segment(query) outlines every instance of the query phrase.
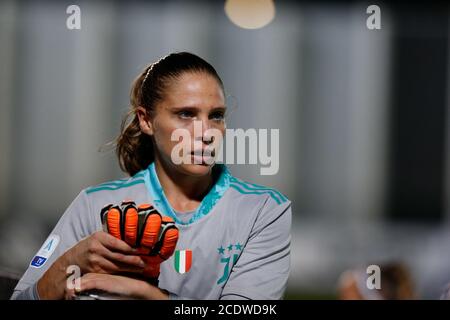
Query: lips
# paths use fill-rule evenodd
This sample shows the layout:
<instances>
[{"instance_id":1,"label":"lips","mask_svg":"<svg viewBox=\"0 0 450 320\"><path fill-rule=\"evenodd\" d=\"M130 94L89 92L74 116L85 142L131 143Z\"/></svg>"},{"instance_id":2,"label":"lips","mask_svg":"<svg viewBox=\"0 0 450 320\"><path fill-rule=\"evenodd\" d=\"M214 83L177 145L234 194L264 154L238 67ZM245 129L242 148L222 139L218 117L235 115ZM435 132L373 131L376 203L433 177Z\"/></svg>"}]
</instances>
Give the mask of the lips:
<instances>
[{"instance_id":1,"label":"lips","mask_svg":"<svg viewBox=\"0 0 450 320\"><path fill-rule=\"evenodd\" d=\"M191 152L191 155L196 156L202 157L202 156L207 158L216 156L215 155L215 150L210 151L206 149L198 149L200 150L195 150Z\"/></svg>"},{"instance_id":2,"label":"lips","mask_svg":"<svg viewBox=\"0 0 450 320\"><path fill-rule=\"evenodd\" d=\"M211 165L214 161L215 152L214 150L210 151L206 149L198 149L200 150L195 150L191 152L191 158L193 162L193 164L202 165L207 165L207 166Z\"/></svg>"}]
</instances>

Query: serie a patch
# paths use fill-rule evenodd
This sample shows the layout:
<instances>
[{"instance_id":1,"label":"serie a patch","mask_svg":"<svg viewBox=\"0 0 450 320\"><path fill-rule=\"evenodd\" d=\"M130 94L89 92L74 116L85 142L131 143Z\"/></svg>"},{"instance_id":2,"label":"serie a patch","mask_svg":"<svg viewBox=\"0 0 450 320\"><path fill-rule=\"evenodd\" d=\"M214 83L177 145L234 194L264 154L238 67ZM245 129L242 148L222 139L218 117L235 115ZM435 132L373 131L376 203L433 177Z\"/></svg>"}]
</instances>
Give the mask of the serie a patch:
<instances>
[{"instance_id":1,"label":"serie a patch","mask_svg":"<svg viewBox=\"0 0 450 320\"><path fill-rule=\"evenodd\" d=\"M61 238L57 235L50 235L44 243L43 245L38 252L31 261L30 266L36 268L41 268L46 262L50 257L58 245Z\"/></svg>"}]
</instances>

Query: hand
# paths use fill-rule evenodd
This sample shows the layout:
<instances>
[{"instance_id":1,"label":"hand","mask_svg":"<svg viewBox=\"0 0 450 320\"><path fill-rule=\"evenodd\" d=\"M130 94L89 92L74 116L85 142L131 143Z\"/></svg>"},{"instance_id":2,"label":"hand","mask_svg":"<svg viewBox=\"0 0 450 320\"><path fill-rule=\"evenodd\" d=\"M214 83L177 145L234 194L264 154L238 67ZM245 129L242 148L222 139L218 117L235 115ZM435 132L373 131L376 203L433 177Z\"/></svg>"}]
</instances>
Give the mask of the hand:
<instances>
[{"instance_id":1,"label":"hand","mask_svg":"<svg viewBox=\"0 0 450 320\"><path fill-rule=\"evenodd\" d=\"M101 212L101 217L103 225L103 229L118 239L122 239L131 246L136 248L144 261L146 265L143 275L155 281L158 277L160 272L160 264L171 256L175 249L178 238L178 230L174 222L170 217L162 216L158 213L154 207L149 204L141 204L138 208L133 201L125 201L119 206L115 206L111 204L104 207Z\"/></svg>"},{"instance_id":2,"label":"hand","mask_svg":"<svg viewBox=\"0 0 450 320\"><path fill-rule=\"evenodd\" d=\"M72 263L79 266L83 274L91 272L100 273L107 273L111 274L125 272L142 273L146 263L137 255L139 251L131 247L125 242L112 236L106 232L99 231L86 238L70 249L66 254Z\"/></svg>"},{"instance_id":3,"label":"hand","mask_svg":"<svg viewBox=\"0 0 450 320\"><path fill-rule=\"evenodd\" d=\"M110 294L118 295L123 298L136 299L144 299L157 300L168 299L168 293L144 281L122 276L93 273L84 274L80 279L80 287L77 289L66 289L65 294L65 299L74 299L76 295L82 292L86 292L92 290L99 290L104 291Z\"/></svg>"},{"instance_id":4,"label":"hand","mask_svg":"<svg viewBox=\"0 0 450 320\"><path fill-rule=\"evenodd\" d=\"M96 272L97 273L121 273L125 272L137 274L142 274L146 263L137 254L137 250L132 248L126 243L104 232L99 231L84 239L67 251L53 263L51 267L47 270L37 284L38 295L42 299L63 299L66 286L67 277L66 270L71 265L77 265L80 269L82 273Z\"/></svg>"}]
</instances>

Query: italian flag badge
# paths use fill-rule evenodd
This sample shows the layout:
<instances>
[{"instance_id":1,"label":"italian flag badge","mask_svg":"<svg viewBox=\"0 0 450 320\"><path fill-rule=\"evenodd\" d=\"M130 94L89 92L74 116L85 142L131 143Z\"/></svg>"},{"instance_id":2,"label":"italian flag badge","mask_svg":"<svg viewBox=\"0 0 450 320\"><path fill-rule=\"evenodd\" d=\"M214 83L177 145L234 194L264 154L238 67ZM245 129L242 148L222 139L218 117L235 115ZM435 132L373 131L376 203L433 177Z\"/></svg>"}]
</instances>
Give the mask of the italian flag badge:
<instances>
[{"instance_id":1,"label":"italian flag badge","mask_svg":"<svg viewBox=\"0 0 450 320\"><path fill-rule=\"evenodd\" d=\"M175 251L174 260L174 266L176 271L181 274L187 273L190 269L192 264L192 251L190 250L177 250Z\"/></svg>"}]
</instances>

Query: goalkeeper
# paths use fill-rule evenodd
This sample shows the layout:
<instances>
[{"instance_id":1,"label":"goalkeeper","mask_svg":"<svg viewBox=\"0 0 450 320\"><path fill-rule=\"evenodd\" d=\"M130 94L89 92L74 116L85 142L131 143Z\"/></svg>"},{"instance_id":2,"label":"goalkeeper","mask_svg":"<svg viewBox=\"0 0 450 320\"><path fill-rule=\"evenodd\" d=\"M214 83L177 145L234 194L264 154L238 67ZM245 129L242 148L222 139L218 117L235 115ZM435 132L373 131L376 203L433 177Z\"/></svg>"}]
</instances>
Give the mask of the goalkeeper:
<instances>
[{"instance_id":1,"label":"goalkeeper","mask_svg":"<svg viewBox=\"0 0 450 320\"><path fill-rule=\"evenodd\" d=\"M12 299L68 299L93 290L140 299L279 299L283 297L290 271L290 245L291 203L284 195L273 189L245 182L232 176L224 164L214 164L214 153L204 152L217 142L208 129L214 129L222 135L225 131L225 101L222 81L212 66L198 56L185 52L171 54L146 67L135 81L131 91L131 111L124 121L115 147L121 167L130 177L104 183L84 189L66 210L54 229L30 263L29 267L15 288ZM180 155L182 162L174 161L172 151L181 142L172 140L173 133L179 129L189 133L181 143L193 143L182 149ZM79 286L70 286L74 267L80 270ZM194 130L195 124L201 122L203 130Z\"/></svg>"}]
</instances>

